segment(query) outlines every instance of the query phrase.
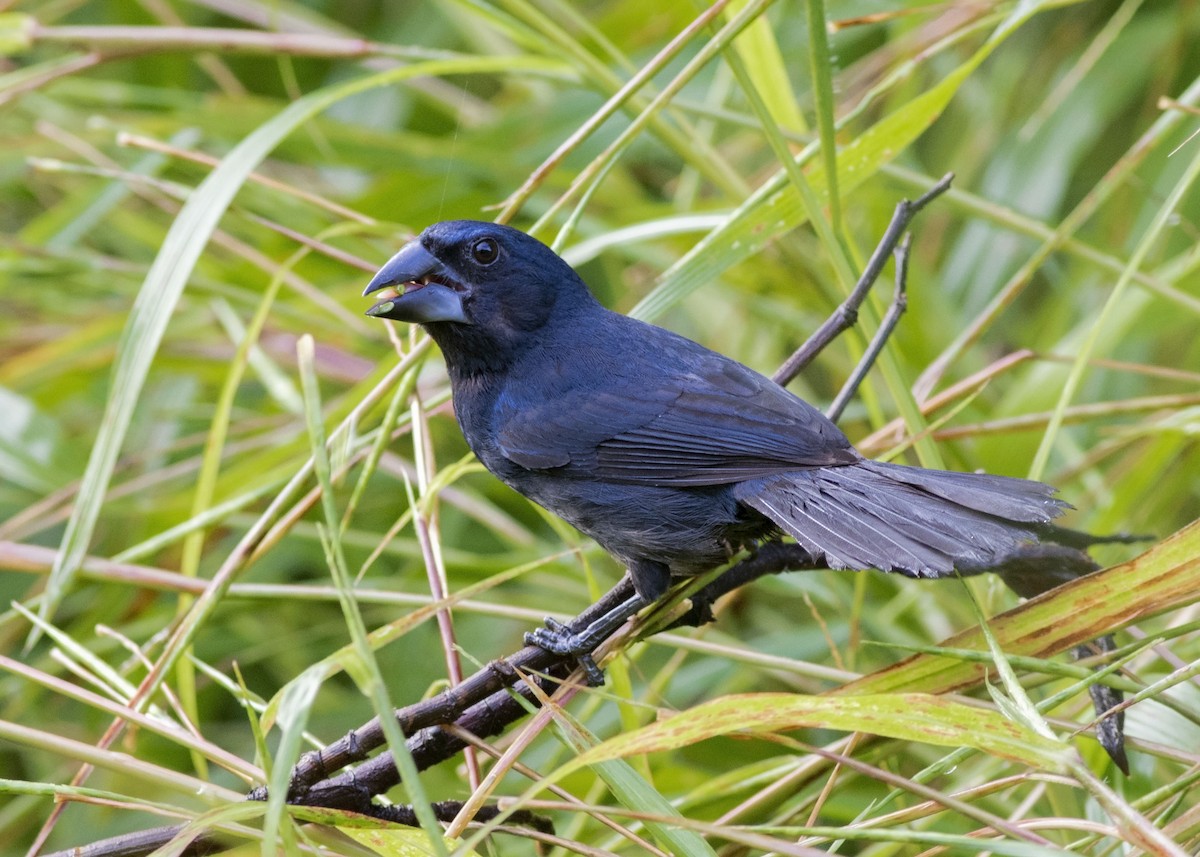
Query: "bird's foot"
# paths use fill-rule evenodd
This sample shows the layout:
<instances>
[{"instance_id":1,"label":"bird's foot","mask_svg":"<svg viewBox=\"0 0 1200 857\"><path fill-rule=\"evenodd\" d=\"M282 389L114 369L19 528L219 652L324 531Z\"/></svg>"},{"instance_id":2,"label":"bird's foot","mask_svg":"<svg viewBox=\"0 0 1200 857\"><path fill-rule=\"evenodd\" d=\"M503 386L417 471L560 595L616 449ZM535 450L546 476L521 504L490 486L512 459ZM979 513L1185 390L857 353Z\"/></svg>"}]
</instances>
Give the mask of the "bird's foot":
<instances>
[{"instance_id":1,"label":"bird's foot","mask_svg":"<svg viewBox=\"0 0 1200 857\"><path fill-rule=\"evenodd\" d=\"M525 634L526 645L533 645L559 656L574 657L584 671L590 686L601 686L604 680L603 673L596 664L592 652L630 617L649 602L640 595L635 594L592 621L582 631L576 632L569 626L551 618L546 618L544 627Z\"/></svg>"},{"instance_id":2,"label":"bird's foot","mask_svg":"<svg viewBox=\"0 0 1200 857\"><path fill-rule=\"evenodd\" d=\"M596 643L586 631L582 633L573 633L568 626L550 617L546 617L544 627L525 633L524 640L527 645L534 645L556 655L566 657L574 657L583 671L589 686L596 687L604 684L604 673L596 664L591 652Z\"/></svg>"}]
</instances>

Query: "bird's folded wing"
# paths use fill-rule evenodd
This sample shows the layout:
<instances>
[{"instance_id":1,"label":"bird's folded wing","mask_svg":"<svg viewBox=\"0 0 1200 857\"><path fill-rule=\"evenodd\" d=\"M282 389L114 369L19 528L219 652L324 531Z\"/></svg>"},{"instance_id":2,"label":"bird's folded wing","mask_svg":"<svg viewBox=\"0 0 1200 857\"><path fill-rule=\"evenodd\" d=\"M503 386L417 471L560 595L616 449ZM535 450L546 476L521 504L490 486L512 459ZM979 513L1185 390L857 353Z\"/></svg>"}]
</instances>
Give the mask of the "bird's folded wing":
<instances>
[{"instance_id":1,"label":"bird's folded wing","mask_svg":"<svg viewBox=\"0 0 1200 857\"><path fill-rule=\"evenodd\" d=\"M507 458L528 469L556 469L563 475L618 483L681 487L727 484L795 468L848 464L860 460L840 431L814 408L746 367L708 352L684 371L657 375L650 384L615 376L601 388L570 390L536 406L509 407L499 431L498 443Z\"/></svg>"}]
</instances>

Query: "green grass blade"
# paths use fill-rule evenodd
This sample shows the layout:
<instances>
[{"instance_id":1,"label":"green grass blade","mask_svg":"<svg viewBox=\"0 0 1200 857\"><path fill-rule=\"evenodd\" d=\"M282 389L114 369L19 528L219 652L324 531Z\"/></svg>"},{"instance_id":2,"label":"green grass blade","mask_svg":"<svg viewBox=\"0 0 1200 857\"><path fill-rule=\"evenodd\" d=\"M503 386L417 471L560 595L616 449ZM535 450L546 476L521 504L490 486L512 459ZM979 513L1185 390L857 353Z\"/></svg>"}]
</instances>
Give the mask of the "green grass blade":
<instances>
[{"instance_id":1,"label":"green grass blade","mask_svg":"<svg viewBox=\"0 0 1200 857\"><path fill-rule=\"evenodd\" d=\"M353 660L346 663L348 671L372 703L401 777L412 802L414 812L436 856L447 857L448 851L431 804L424 792L416 765L395 717L380 667L374 657L363 618L353 597L353 586L347 567L341 539L340 517L334 501L331 471L314 362L315 341L306 333L299 341L297 346L306 419L313 455L313 468L320 488L324 523L322 542L353 646ZM311 674L318 682L323 677L324 665L316 664L309 668ZM286 768L290 769L293 760L286 760ZM283 799L273 791L272 798Z\"/></svg>"},{"instance_id":2,"label":"green grass blade","mask_svg":"<svg viewBox=\"0 0 1200 857\"><path fill-rule=\"evenodd\" d=\"M298 100L249 135L231 151L216 169L196 188L172 224L138 294L121 337L112 376L111 389L99 429L61 545L56 564L48 578L40 616L49 619L69 587L88 548L137 402L173 311L194 268L219 221L252 170L296 128L338 102L366 90L414 77L474 73L548 73L561 70L560 65L537 58L484 56L424 62L393 69L314 92ZM33 631L30 644L38 638Z\"/></svg>"},{"instance_id":3,"label":"green grass blade","mask_svg":"<svg viewBox=\"0 0 1200 857\"><path fill-rule=\"evenodd\" d=\"M768 107L772 120L784 131L800 135L807 131L807 124L801 111L789 77L787 67L770 22L764 13L754 20L734 41L732 45L745 65L757 91L761 93ZM745 7L749 0L739 0L731 4L726 13L728 17ZM828 65L826 65L826 78L828 79Z\"/></svg>"},{"instance_id":4,"label":"green grass blade","mask_svg":"<svg viewBox=\"0 0 1200 857\"><path fill-rule=\"evenodd\" d=\"M708 702L630 733L621 734L585 752L567 766L568 770L622 757L677 749L714 737L736 733L770 733L802 728L817 728L870 733L942 746L968 746L1042 770L1065 772L1068 747L1055 739L1044 737L998 713L927 694L873 694L839 697L817 697L777 693L733 695Z\"/></svg>"},{"instance_id":5,"label":"green grass blade","mask_svg":"<svg viewBox=\"0 0 1200 857\"><path fill-rule=\"evenodd\" d=\"M842 223L841 205L838 184L836 126L830 54L824 4L823 0L806 0L805 5L809 35L809 62L818 131L825 174L830 177L829 188L830 219L834 230L840 234Z\"/></svg>"},{"instance_id":6,"label":"green grass blade","mask_svg":"<svg viewBox=\"0 0 1200 857\"><path fill-rule=\"evenodd\" d=\"M651 321L681 300L734 265L759 252L768 242L805 222L807 209L795 188L791 186L788 170L780 170L731 214L729 218L664 273L659 284L635 306L630 315ZM901 153L934 122L967 79L1015 27L1034 13L1040 4L1028 4L999 28L996 35L938 84L896 109L846 146L839 154L836 182L844 193L854 189ZM810 184L823 203L829 201L829 177L821 166L815 164L809 171ZM796 157L802 163L809 150Z\"/></svg>"},{"instance_id":7,"label":"green grass blade","mask_svg":"<svg viewBox=\"0 0 1200 857\"><path fill-rule=\"evenodd\" d=\"M1146 229L1125 269L1112 289L1095 322L1088 331L1061 392L1030 469L1029 478L1041 479L1048 465L1050 455L1063 424L1065 412L1075 395L1089 367L1089 360L1106 325L1113 316L1132 280L1151 250L1156 246L1189 189L1200 175L1200 155L1196 155L1192 160Z\"/></svg>"},{"instance_id":8,"label":"green grass blade","mask_svg":"<svg viewBox=\"0 0 1200 857\"><path fill-rule=\"evenodd\" d=\"M1047 657L1086 640L1093 639L1129 623L1200 601L1200 521L1192 524L1132 560L1070 582L989 620L989 627L999 644L1010 654ZM837 689L836 693L872 693L903 690L941 693L968 687L980 682L988 670L985 665L959 662L929 655L917 655ZM982 650L987 647L978 628L958 633L944 643L946 647Z\"/></svg>"}]
</instances>

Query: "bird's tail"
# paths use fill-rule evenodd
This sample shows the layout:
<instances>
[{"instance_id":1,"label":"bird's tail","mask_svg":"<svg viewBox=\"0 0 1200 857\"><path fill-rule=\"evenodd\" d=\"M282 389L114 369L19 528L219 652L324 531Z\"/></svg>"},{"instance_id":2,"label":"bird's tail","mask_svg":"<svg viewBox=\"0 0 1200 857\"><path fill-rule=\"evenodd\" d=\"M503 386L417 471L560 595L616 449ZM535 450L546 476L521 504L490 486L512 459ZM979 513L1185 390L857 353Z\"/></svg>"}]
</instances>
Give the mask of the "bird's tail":
<instances>
[{"instance_id":1,"label":"bird's tail","mask_svg":"<svg viewBox=\"0 0 1200 857\"><path fill-rule=\"evenodd\" d=\"M1021 544L1036 541L1038 528L1063 512L1068 505L1051 497L1055 489L1036 481L983 474L930 470L865 460L855 465L797 470L743 483L734 490L738 500L770 518L816 557L824 557L831 568L877 569L921 577L938 577L959 570L989 568L1012 554Z\"/></svg>"}]
</instances>

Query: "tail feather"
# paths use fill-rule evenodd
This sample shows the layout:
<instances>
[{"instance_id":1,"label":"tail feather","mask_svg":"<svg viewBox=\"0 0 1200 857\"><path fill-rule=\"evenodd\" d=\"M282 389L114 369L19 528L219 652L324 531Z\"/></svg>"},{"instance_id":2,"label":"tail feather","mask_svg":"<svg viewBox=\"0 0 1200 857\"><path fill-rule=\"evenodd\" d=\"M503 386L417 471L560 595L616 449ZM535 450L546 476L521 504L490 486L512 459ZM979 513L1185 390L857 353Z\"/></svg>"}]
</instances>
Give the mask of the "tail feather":
<instances>
[{"instance_id":1,"label":"tail feather","mask_svg":"<svg viewBox=\"0 0 1200 857\"><path fill-rule=\"evenodd\" d=\"M910 540L900 533L893 535L878 531L867 534L846 524L861 524L846 508L830 503L819 504L799 502L789 490L790 485L772 486L752 498L749 503L781 526L811 553L825 556L833 567L856 568L880 567L890 571L894 562L919 566L928 565L928 559L917 556L910 548Z\"/></svg>"},{"instance_id":2,"label":"tail feather","mask_svg":"<svg viewBox=\"0 0 1200 857\"><path fill-rule=\"evenodd\" d=\"M1056 489L1038 481L980 473L969 473L918 468L866 460L860 466L864 469L897 481L906 483L962 506L1012 521L1046 523L1063 512L1069 505L1052 497Z\"/></svg>"},{"instance_id":3,"label":"tail feather","mask_svg":"<svg viewBox=\"0 0 1200 857\"><path fill-rule=\"evenodd\" d=\"M991 475L929 470L868 461L852 465L798 470L742 483L735 490L736 499L766 515L807 549L835 568L874 568L925 577L940 577L956 568L980 568L999 563L1022 544L1036 541L1036 530L1061 513L1067 505L1053 498L1053 489L1039 482Z\"/></svg>"},{"instance_id":4,"label":"tail feather","mask_svg":"<svg viewBox=\"0 0 1200 857\"><path fill-rule=\"evenodd\" d=\"M938 555L939 561L929 563L940 573L950 572L956 558L964 552L964 541L970 548L1011 537L1011 528L971 510L941 502L929 503L929 496L907 486L898 485L892 490L882 490L869 479L857 479L854 474L845 474L850 487L824 485L822 490L842 505L859 511L861 517L875 518L880 526L903 532Z\"/></svg>"}]
</instances>

